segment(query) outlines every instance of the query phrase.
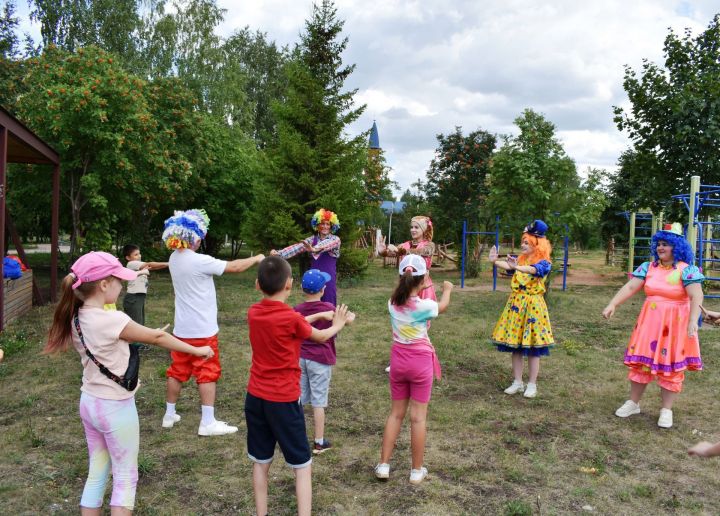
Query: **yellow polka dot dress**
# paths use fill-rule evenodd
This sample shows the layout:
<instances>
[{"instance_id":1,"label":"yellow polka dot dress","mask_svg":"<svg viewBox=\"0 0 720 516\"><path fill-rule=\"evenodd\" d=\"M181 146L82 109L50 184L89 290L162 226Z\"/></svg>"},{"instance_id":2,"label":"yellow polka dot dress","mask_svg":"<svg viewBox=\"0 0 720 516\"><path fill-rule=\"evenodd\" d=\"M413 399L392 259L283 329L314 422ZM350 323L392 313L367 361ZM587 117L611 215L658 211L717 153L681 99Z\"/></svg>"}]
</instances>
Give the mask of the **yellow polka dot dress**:
<instances>
[{"instance_id":1,"label":"yellow polka dot dress","mask_svg":"<svg viewBox=\"0 0 720 516\"><path fill-rule=\"evenodd\" d=\"M492 334L492 341L499 351L508 352L520 352L527 356L543 356L549 354L549 348L555 345L550 323L547 306L543 295L546 291L545 280L550 271L551 265L549 261L543 260L531 266L536 267L536 274L531 274L515 271L511 281L512 292Z\"/></svg>"}]
</instances>

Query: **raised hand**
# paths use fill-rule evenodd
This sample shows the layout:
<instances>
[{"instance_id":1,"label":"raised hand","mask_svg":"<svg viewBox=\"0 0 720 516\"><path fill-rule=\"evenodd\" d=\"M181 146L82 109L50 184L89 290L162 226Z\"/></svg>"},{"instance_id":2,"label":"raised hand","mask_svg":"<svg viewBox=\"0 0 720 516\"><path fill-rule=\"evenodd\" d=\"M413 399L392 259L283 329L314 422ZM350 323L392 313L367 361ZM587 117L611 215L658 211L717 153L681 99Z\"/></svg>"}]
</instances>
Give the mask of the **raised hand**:
<instances>
[{"instance_id":1,"label":"raised hand","mask_svg":"<svg viewBox=\"0 0 720 516\"><path fill-rule=\"evenodd\" d=\"M332 322L333 322L333 326L338 325L344 326L347 321L348 317L348 308L346 304L337 305L334 315Z\"/></svg>"},{"instance_id":2,"label":"raised hand","mask_svg":"<svg viewBox=\"0 0 720 516\"><path fill-rule=\"evenodd\" d=\"M507 260L506 260L511 269L515 269L517 266L518 265L516 256L508 255Z\"/></svg>"},{"instance_id":3,"label":"raised hand","mask_svg":"<svg viewBox=\"0 0 720 516\"><path fill-rule=\"evenodd\" d=\"M376 246L377 252L379 254L386 250L386 238L383 234L376 242Z\"/></svg>"},{"instance_id":4,"label":"raised hand","mask_svg":"<svg viewBox=\"0 0 720 516\"><path fill-rule=\"evenodd\" d=\"M452 291L452 290L454 287L453 283L449 281L443 281L442 291L444 292L447 291Z\"/></svg>"},{"instance_id":5,"label":"raised hand","mask_svg":"<svg viewBox=\"0 0 720 516\"><path fill-rule=\"evenodd\" d=\"M498 249L496 246L492 246L489 252L488 257L488 261L492 263L493 263L498 260Z\"/></svg>"}]
</instances>

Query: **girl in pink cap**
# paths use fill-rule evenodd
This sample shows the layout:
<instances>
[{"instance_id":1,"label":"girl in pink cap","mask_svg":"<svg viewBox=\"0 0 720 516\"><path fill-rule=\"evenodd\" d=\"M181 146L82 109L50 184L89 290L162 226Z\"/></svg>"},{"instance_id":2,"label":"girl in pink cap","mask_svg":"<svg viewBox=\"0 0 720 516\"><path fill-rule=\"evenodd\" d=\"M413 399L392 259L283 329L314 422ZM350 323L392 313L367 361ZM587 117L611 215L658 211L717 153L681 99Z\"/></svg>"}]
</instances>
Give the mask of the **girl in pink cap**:
<instances>
[{"instance_id":1,"label":"girl in pink cap","mask_svg":"<svg viewBox=\"0 0 720 516\"><path fill-rule=\"evenodd\" d=\"M213 356L213 350L208 346L197 348L180 341L162 330L144 327L134 322L124 312L103 310L104 304L115 303L122 288L121 281L135 279L138 273L122 266L116 257L106 252L90 252L80 257L71 268L72 272L63 279L61 287L62 297L56 307L44 353L66 351L72 344L81 356L83 371L80 404L80 416L84 426L89 455L89 471L80 503L82 515L100 515L106 483L111 469L113 473L113 485L110 503L112 514L129 514L133 511L138 475L139 423L134 398L138 386L137 371L139 366L137 350L132 354L128 342L141 342L208 358Z\"/></svg>"},{"instance_id":2,"label":"girl in pink cap","mask_svg":"<svg viewBox=\"0 0 720 516\"><path fill-rule=\"evenodd\" d=\"M377 479L388 479L390 472L389 462L406 413L409 407L411 423L411 445L412 465L409 480L412 484L420 484L427 475L427 470L423 465L426 434L426 417L434 377L440 378L440 366L434 349L428 337L428 322L446 310L449 305L453 284L445 280L440 302L419 297L428 279L426 262L421 256L410 254L402 259L399 266L399 282L388 303L392 327L393 343L391 354L390 386L392 403L383 434L380 462L375 469Z\"/></svg>"}]
</instances>

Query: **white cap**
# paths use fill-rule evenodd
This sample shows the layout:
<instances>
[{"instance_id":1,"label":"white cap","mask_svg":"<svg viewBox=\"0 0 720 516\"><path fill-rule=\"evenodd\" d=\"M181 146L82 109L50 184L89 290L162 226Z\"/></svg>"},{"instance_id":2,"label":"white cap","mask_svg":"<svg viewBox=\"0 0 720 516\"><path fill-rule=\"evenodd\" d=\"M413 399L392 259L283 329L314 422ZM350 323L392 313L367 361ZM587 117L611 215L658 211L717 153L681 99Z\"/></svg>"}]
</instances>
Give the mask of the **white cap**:
<instances>
[{"instance_id":1,"label":"white cap","mask_svg":"<svg viewBox=\"0 0 720 516\"><path fill-rule=\"evenodd\" d=\"M399 267L399 274L402 275L409 266L412 270L412 276L424 276L427 272L427 268L425 259L418 255L414 254L408 254L402 258Z\"/></svg>"}]
</instances>

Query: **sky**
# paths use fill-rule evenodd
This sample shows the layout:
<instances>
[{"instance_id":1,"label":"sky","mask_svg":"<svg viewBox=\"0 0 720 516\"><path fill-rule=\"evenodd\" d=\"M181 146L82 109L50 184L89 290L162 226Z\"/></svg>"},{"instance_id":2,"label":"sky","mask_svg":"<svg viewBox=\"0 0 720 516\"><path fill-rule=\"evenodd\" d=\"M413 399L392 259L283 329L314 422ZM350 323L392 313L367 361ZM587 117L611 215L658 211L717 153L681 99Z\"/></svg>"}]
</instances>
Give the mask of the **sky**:
<instances>
[{"instance_id":1,"label":"sky","mask_svg":"<svg viewBox=\"0 0 720 516\"><path fill-rule=\"evenodd\" d=\"M629 145L629 139L613 124L613 106L628 107L628 101L622 86L625 65L640 71L643 59L663 63L663 42L670 29L681 35L687 27L695 34L705 29L720 7L716 0L604 0L600 3L569 0L335 0L339 18L345 21L343 35L349 39L343 62L357 67L346 83L348 90L357 88L356 103L367 105L364 114L347 131L353 135L369 129L375 120L388 165L393 169L391 175L403 191L416 181L424 178L437 146L436 135L452 133L457 125L466 133L479 129L498 134L518 134L513 122L527 107L541 113L556 126L556 133L569 156L574 159L581 174L590 166L614 171L619 156ZM227 10L224 22L217 31L226 36L246 26L266 33L280 45L295 45L312 11L312 0L217 0L218 5ZM23 2L18 2L18 14L23 14Z\"/></svg>"}]
</instances>

